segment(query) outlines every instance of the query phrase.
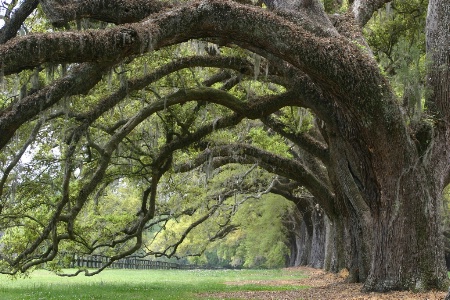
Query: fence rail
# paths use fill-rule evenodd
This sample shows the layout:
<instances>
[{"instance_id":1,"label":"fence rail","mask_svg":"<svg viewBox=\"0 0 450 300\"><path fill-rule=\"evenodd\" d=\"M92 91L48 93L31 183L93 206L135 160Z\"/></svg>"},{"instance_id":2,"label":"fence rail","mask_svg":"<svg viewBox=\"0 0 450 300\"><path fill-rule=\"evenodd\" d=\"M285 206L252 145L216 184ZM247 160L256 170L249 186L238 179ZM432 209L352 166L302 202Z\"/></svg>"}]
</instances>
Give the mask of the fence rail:
<instances>
[{"instance_id":1,"label":"fence rail","mask_svg":"<svg viewBox=\"0 0 450 300\"><path fill-rule=\"evenodd\" d=\"M108 268L119 269L140 269L144 270L151 269L194 269L199 267L195 265L188 265L168 262L160 261L156 261L145 259L140 258L136 256L131 256L113 262ZM82 256L74 256L70 264L70 267L75 268L80 268L84 267L91 268L100 268L109 262L109 257L101 255L86 255Z\"/></svg>"}]
</instances>

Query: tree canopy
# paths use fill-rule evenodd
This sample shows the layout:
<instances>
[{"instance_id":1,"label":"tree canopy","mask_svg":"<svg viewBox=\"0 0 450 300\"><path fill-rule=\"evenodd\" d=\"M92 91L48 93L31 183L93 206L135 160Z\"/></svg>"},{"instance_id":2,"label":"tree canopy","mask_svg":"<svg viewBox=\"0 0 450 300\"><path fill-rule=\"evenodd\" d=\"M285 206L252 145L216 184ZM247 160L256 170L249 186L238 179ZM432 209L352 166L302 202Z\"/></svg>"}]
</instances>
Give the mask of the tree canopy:
<instances>
[{"instance_id":1,"label":"tree canopy","mask_svg":"<svg viewBox=\"0 0 450 300\"><path fill-rule=\"evenodd\" d=\"M152 0L100 1L27 0L2 2L3 25L0 31L0 232L0 273L15 274L81 253L102 253L111 259L98 270L79 270L74 273L96 274L116 260L136 252L155 256L197 255L182 247L187 239L198 247L199 252L207 251L205 245L245 227L252 233L276 234L261 224L282 219L285 224L272 224L278 228L292 228L276 237L281 240L259 264L269 267L280 260L293 264L308 264L336 272L346 267L351 281L364 282L366 291L446 289L448 282L444 261L442 217L444 188L450 183L450 111L449 107L450 3L445 0L358 0L350 1L288 0L256 1L209 0L175 1ZM259 221L244 223L242 213ZM290 201L289 205L268 193L277 194ZM258 264L257 256L248 261Z\"/></svg>"}]
</instances>

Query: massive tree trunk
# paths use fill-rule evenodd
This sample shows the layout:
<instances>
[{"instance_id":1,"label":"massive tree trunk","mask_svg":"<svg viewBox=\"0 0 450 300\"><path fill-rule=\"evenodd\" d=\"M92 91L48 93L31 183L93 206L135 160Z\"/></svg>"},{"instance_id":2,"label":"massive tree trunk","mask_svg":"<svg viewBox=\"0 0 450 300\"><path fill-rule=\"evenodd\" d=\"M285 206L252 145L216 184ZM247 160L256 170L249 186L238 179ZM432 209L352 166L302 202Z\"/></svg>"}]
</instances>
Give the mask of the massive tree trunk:
<instances>
[{"instance_id":1,"label":"massive tree trunk","mask_svg":"<svg viewBox=\"0 0 450 300\"><path fill-rule=\"evenodd\" d=\"M336 190L341 190L343 195L336 199L344 203L347 215L341 210L340 215L347 219L347 230L351 237L349 272L358 281L367 279L363 288L368 291L443 289L447 283L447 276L444 262L440 213L442 204L441 193L443 189L441 169L432 167L436 158L431 157L434 152L429 148L423 154L401 124L395 126L386 127L379 121L380 126L376 132L357 126L348 120L337 127L342 131L338 133L330 132L329 136L338 135L330 140L330 150L336 176L337 184Z\"/></svg>"},{"instance_id":2,"label":"massive tree trunk","mask_svg":"<svg viewBox=\"0 0 450 300\"><path fill-rule=\"evenodd\" d=\"M312 214L313 232L311 246L311 252L309 262L309 266L316 268L323 268L324 264L325 254L326 227L325 221L327 220L323 211L318 204L313 209Z\"/></svg>"},{"instance_id":3,"label":"massive tree trunk","mask_svg":"<svg viewBox=\"0 0 450 300\"><path fill-rule=\"evenodd\" d=\"M327 219L322 209L317 205L314 207L308 207L308 211L303 213L299 222L295 222L298 226L295 227L295 233L291 228L291 232L289 235L290 248L291 250L289 262L289 266L310 266L314 268L323 268L324 266L326 248L327 224Z\"/></svg>"},{"instance_id":4,"label":"massive tree trunk","mask_svg":"<svg viewBox=\"0 0 450 300\"><path fill-rule=\"evenodd\" d=\"M301 216L296 214L289 217L290 219L288 224L286 224L288 229L288 238L290 253L289 255L288 266L292 267L302 265L308 265L308 259L310 255L311 244L312 230L312 224L309 216L307 216L304 214Z\"/></svg>"},{"instance_id":5,"label":"massive tree trunk","mask_svg":"<svg viewBox=\"0 0 450 300\"><path fill-rule=\"evenodd\" d=\"M5 76L48 63L90 63L72 69L72 73L0 112L0 127L6 134L0 138L0 149L4 148L22 124L36 117L42 110L49 109L64 96L87 92L101 77L104 70L123 60L195 38L214 38L224 45L232 43L265 56L279 68L293 70L286 86L294 88L281 95L243 101L223 91L201 88L177 92L137 113L121 127L102 146L96 146L101 157L95 172L83 176L81 191L69 202L70 170L65 178L66 193L45 230L22 254L14 258L14 270L53 233L51 255L36 254L39 259L49 260L55 256L59 241L73 237L73 224L84 205L104 177L114 151L133 129L151 115L169 106L193 100L215 102L251 119L264 117L285 106L296 105L308 108L321 120L329 155L317 155L328 169L328 182L322 174L314 173L301 162L278 157L252 147L241 145L241 155L258 159L261 167L298 182L315 196L329 218L329 223L317 214L313 219L313 233L305 236L305 252L310 253L308 263L336 271L345 267L349 269L351 281L365 281L364 289L368 291L443 289L448 282L444 261L440 212L442 205L442 190L450 181L450 115L449 98L450 4L449 0L430 0L427 24L427 46L431 63L428 79L430 91L427 101L431 120L411 125L402 111L390 84L380 71L370 52L366 50L360 27L365 24L374 10L387 1L354 1L353 12L330 21L317 1L268 1L273 12L228 1L209 0L192 2L152 16L144 21L100 30L95 34L91 31L54 33L26 36L11 40L0 46L0 66ZM138 21L148 13L162 9L158 1L132 1L135 5L120 11L104 6L103 2L91 1L103 10L93 13L89 7L73 5L69 12L60 7L43 6L54 22L64 24L79 15L117 23ZM235 156L235 147L223 146L211 150L206 156L221 155ZM80 77L76 73L93 67L95 73ZM63 234L56 236L57 228L67 228L69 237ZM160 157L162 161L174 152L169 150ZM147 214L143 220L148 221L154 214ZM34 5L36 1L25 1Z\"/></svg>"},{"instance_id":6,"label":"massive tree trunk","mask_svg":"<svg viewBox=\"0 0 450 300\"><path fill-rule=\"evenodd\" d=\"M426 186L425 192L431 192L425 196L431 197L435 197L426 207L436 203L436 207L429 207L436 210L440 208L443 189L450 183L450 98L450 2L442 0L430 0L428 10L426 31L427 45L427 54L431 62L427 76L430 92L427 99L430 106L430 112L436 115L434 131L427 135L419 140L422 144L429 145L433 145L430 150L424 153L424 160L423 169L419 175L424 177L423 179ZM431 226L436 227L440 227L439 218L431 216L425 222L431 222ZM434 248L441 254L444 248L441 240L439 246L442 248ZM435 176L431 178L428 177L431 172ZM442 263L437 266L443 268ZM450 292L446 298L450 298ZM424 197L425 202L428 197ZM428 263L432 263L431 259Z\"/></svg>"},{"instance_id":7,"label":"massive tree trunk","mask_svg":"<svg viewBox=\"0 0 450 300\"><path fill-rule=\"evenodd\" d=\"M425 130L419 131L415 134L416 141L411 140L405 131L401 136L394 134L395 130L384 139L374 139L375 144L371 168L376 180L378 193L370 199L371 214L373 219L373 246L371 268L368 279L365 283L365 289L381 291L392 289L405 289L420 290L433 288L440 289L446 288L448 281L444 260L441 217L443 189L448 182L449 170L448 131L450 94L449 89L450 33L450 2L443 0L432 0L429 4L429 11L427 24L428 53L433 63L430 72L430 86L433 91L427 100L431 107L430 111L437 115L434 131L431 124L423 123Z\"/></svg>"},{"instance_id":8,"label":"massive tree trunk","mask_svg":"<svg viewBox=\"0 0 450 300\"><path fill-rule=\"evenodd\" d=\"M381 291L392 289L405 289L420 290L433 288L442 289L446 287L447 277L444 259L440 212L442 204L440 194L443 188L437 184L435 179L430 176L429 168L424 167L420 161L411 161L395 171L390 168L384 170L384 180L380 183L389 187L383 190L380 199L381 204L373 214L373 222L374 228L372 260L370 275L365 284L365 289Z\"/></svg>"},{"instance_id":9,"label":"massive tree trunk","mask_svg":"<svg viewBox=\"0 0 450 300\"><path fill-rule=\"evenodd\" d=\"M297 245L298 252L296 264L297 265L305 266L309 265L309 260L311 256L312 236L312 224L310 218L307 223L305 219L304 219L301 224L300 230L298 234Z\"/></svg>"}]
</instances>

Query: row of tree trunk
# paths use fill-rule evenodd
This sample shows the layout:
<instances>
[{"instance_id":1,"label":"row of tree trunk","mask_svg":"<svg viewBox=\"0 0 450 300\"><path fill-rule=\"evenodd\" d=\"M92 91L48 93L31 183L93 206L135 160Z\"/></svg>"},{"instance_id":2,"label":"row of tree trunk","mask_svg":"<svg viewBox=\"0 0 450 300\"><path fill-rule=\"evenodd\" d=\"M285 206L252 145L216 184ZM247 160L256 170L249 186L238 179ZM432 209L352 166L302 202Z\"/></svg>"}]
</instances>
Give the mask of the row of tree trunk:
<instances>
[{"instance_id":1,"label":"row of tree trunk","mask_svg":"<svg viewBox=\"0 0 450 300\"><path fill-rule=\"evenodd\" d=\"M286 266L290 267L303 266L307 266L335 273L342 272L349 275L345 278L349 282L364 282L367 278L368 266L368 258L358 257L357 253L352 253L352 249L356 248L355 244L357 239L352 238L351 234L345 234L345 228L342 228L342 222L333 223L327 216L324 211L318 204L314 206L310 206L308 211L303 210L303 214L296 210L288 215L285 226L288 228L288 237L287 242L290 252L286 259ZM450 247L447 246L450 242L448 231L444 231L445 255L446 270L450 271ZM359 232L357 226L351 229L355 233Z\"/></svg>"}]
</instances>

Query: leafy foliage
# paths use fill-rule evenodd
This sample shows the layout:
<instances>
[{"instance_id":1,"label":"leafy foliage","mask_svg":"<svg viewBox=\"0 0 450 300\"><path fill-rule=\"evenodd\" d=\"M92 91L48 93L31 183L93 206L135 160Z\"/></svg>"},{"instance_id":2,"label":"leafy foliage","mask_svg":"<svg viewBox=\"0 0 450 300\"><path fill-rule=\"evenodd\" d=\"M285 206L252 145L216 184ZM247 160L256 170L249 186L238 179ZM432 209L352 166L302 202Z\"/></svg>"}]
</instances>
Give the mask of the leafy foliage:
<instances>
[{"instance_id":1,"label":"leafy foliage","mask_svg":"<svg viewBox=\"0 0 450 300\"><path fill-rule=\"evenodd\" d=\"M366 28L366 32L367 40L371 47L382 69L391 79L394 88L399 97L403 99L403 105L407 108L410 118L416 121L420 117L423 110L424 103L426 63L425 52L425 34L423 30L427 9L428 1L424 0L405 1L401 0L397 0L387 4L385 8L378 10Z\"/></svg>"},{"instance_id":2,"label":"leafy foliage","mask_svg":"<svg viewBox=\"0 0 450 300\"><path fill-rule=\"evenodd\" d=\"M114 261L135 253L170 258L189 257L192 261L219 266L272 268L299 260L287 259L299 241L285 230L285 218L297 210L303 215L293 221L306 228L303 243L316 243L321 236L311 214L313 208L323 211L336 227L328 238L341 244L322 252L333 256L334 268L348 267L355 280L368 279L368 289L436 287L445 281L441 266L427 270L438 261L438 253L406 248L414 254L398 260L394 243L380 246L376 241L392 236L385 228L404 225L405 237L439 249L438 213L427 209L439 207L440 195L450 167L447 161L448 115L445 96L426 91L425 86L438 89L446 82L440 66L431 71L429 64L439 62L439 56L448 57L444 44L427 59L425 37L426 0L373 1L316 0L312 1L170 1L148 0L100 2L96 1L6 1L0 10L4 23L0 31L0 176L0 272L13 275L41 266L58 272L77 254L104 254L110 258L99 270L79 270L74 273L97 274ZM369 260L384 254L382 261L395 261L395 282L390 282L382 267ZM423 214L407 207L428 204ZM417 253L425 260L419 265L414 264ZM394 211L390 219L378 211ZM350 249L347 256L338 249ZM440 0L429 5L446 4Z\"/></svg>"}]
</instances>

